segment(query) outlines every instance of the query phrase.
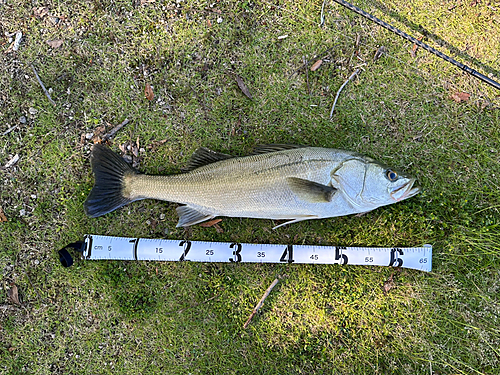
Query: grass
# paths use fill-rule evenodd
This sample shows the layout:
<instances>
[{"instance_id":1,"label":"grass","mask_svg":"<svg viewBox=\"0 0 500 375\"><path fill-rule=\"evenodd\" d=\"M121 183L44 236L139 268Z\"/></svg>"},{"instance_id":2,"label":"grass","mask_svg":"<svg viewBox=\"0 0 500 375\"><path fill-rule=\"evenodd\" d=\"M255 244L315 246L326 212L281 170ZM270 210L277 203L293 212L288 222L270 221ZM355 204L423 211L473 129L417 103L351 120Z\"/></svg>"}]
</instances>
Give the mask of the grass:
<instances>
[{"instance_id":1,"label":"grass","mask_svg":"<svg viewBox=\"0 0 500 375\"><path fill-rule=\"evenodd\" d=\"M499 92L424 51L410 57L411 44L336 5L327 3L325 27L318 27L322 1L283 2L253 1L201 3L192 1L164 2L97 1L24 2L17 6L0 3L0 103L0 166L19 153L19 163L0 172L0 205L9 221L0 223L0 261L4 299L0 308L0 372L46 374L157 374L339 373L344 374L496 374L500 365L499 299L500 225ZM357 151L415 175L424 192L407 201L375 210L365 215L299 223L273 231L271 220L223 218L221 234L210 228L176 229L175 205L164 202L141 201L95 220L84 216L82 205L93 183L88 159L92 142L87 137L104 125L107 131L127 118L131 121L114 138L112 147L140 142L139 170L153 174L178 173L198 146L243 156L257 143L298 143ZM85 233L137 237L249 242L378 246L414 246L429 243L434 246L433 273L377 267L289 265L102 262L77 262L70 270L60 267L56 251ZM355 4L409 33L479 71L500 80L498 5L482 3L400 2L361 1ZM241 327L267 287L277 275L283 277L247 330ZM343 89L332 122L328 116L337 89L364 60L363 71ZM18 52L3 53L10 44L4 34L22 30L23 39ZM325 56L323 66L314 72L294 71L303 64L303 55L310 64ZM57 105L51 106L33 75L33 64ZM241 76L253 95L253 101L243 96L231 73ZM23 304L14 307L5 293L16 284ZM449 97L456 92L469 92L470 100L458 104ZM150 102L143 97L146 83L152 84L156 99ZM388 47L388 54L374 62L372 56L380 45ZM63 38L65 44L54 50L45 41ZM394 287L385 294L381 287L392 275ZM46 6L50 13L42 16L37 8Z\"/></svg>"}]
</instances>

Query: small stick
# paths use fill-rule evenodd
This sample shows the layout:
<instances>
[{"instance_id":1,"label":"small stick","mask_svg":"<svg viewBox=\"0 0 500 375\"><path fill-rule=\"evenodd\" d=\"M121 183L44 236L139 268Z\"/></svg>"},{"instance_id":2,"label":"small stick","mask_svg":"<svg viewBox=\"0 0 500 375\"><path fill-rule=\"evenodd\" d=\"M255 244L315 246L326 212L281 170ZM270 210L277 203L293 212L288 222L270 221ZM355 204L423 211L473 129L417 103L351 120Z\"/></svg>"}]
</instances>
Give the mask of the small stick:
<instances>
[{"instance_id":1,"label":"small stick","mask_svg":"<svg viewBox=\"0 0 500 375\"><path fill-rule=\"evenodd\" d=\"M19 154L17 154L4 165L6 166L0 167L0 169L1 169L5 170L11 167L17 163L19 159L20 159Z\"/></svg>"},{"instance_id":2,"label":"small stick","mask_svg":"<svg viewBox=\"0 0 500 375\"><path fill-rule=\"evenodd\" d=\"M4 136L8 134L17 128L20 125L15 125L6 130L5 132L0 135L3 136Z\"/></svg>"},{"instance_id":3,"label":"small stick","mask_svg":"<svg viewBox=\"0 0 500 375\"><path fill-rule=\"evenodd\" d=\"M345 86L355 75L359 73L360 69L355 69L357 70L353 73L351 75L342 85L339 89L336 95L330 114L330 121L332 118L336 103L339 97L341 91Z\"/></svg>"},{"instance_id":4,"label":"small stick","mask_svg":"<svg viewBox=\"0 0 500 375\"><path fill-rule=\"evenodd\" d=\"M324 9L326 1L327 0L324 0L322 5L321 12L320 25L318 26L323 27L325 20L324 13Z\"/></svg>"},{"instance_id":5,"label":"small stick","mask_svg":"<svg viewBox=\"0 0 500 375\"><path fill-rule=\"evenodd\" d=\"M324 53L314 55L313 58L315 58L319 56L325 56L321 58L324 59L330 55L330 52L339 44L337 44L332 47L324 51ZM289 79L308 65L304 64L298 68L289 75L288 78Z\"/></svg>"},{"instance_id":6,"label":"small stick","mask_svg":"<svg viewBox=\"0 0 500 375\"><path fill-rule=\"evenodd\" d=\"M118 131L126 125L129 121L128 119L125 119L122 123L116 126L108 133L103 137L103 140L107 140L112 138Z\"/></svg>"},{"instance_id":7,"label":"small stick","mask_svg":"<svg viewBox=\"0 0 500 375\"><path fill-rule=\"evenodd\" d=\"M308 76L308 68L307 70L308 61L307 61L305 56L303 56L304 65L306 68L306 76L307 90L307 94L310 95L309 79Z\"/></svg>"},{"instance_id":8,"label":"small stick","mask_svg":"<svg viewBox=\"0 0 500 375\"><path fill-rule=\"evenodd\" d=\"M253 317L263 305L264 301L278 282L278 279L275 279L265 292L261 299L257 304L250 315L248 319L243 326L244 329L246 329Z\"/></svg>"},{"instance_id":9,"label":"small stick","mask_svg":"<svg viewBox=\"0 0 500 375\"><path fill-rule=\"evenodd\" d=\"M19 310L20 308L16 306L10 305L0 305L0 309L3 310Z\"/></svg>"},{"instance_id":10,"label":"small stick","mask_svg":"<svg viewBox=\"0 0 500 375\"><path fill-rule=\"evenodd\" d=\"M52 99L49 93L45 87L38 74L33 65L31 65L32 68L38 81L44 92L47 97L51 103L55 106L56 106L56 104Z\"/></svg>"}]
</instances>

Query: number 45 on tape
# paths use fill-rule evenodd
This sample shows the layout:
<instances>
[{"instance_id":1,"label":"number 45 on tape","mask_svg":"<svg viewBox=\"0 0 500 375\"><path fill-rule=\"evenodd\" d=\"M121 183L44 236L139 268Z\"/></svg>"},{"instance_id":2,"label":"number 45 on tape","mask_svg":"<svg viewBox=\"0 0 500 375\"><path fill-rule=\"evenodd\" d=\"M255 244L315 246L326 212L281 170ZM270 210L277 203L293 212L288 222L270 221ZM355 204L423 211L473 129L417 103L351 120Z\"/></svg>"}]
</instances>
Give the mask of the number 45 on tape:
<instances>
[{"instance_id":1,"label":"number 45 on tape","mask_svg":"<svg viewBox=\"0 0 500 375\"><path fill-rule=\"evenodd\" d=\"M418 247L350 247L328 246L263 244L212 242L175 240L131 238L94 235L85 235L84 241L75 242L59 251L61 261L64 266L68 267L74 262L66 248L71 247L83 253L84 259L93 260L134 260L169 261L226 262L292 263L311 264L373 265L409 268L429 272L432 267L432 245L425 245Z\"/></svg>"}]
</instances>

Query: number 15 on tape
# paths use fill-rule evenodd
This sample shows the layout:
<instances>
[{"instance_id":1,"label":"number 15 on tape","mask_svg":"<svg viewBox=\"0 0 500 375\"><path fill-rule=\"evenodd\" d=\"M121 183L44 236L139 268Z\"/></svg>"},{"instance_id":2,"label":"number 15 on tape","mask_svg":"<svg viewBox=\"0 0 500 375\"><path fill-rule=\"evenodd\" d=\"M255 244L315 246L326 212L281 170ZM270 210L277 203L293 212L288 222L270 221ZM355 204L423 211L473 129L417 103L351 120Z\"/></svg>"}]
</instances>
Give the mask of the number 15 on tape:
<instances>
[{"instance_id":1,"label":"number 15 on tape","mask_svg":"<svg viewBox=\"0 0 500 375\"><path fill-rule=\"evenodd\" d=\"M83 248L84 259L93 260L134 260L169 261L226 262L236 263L245 262L273 263L326 264L359 265L368 265L410 268L430 272L432 267L432 245L426 245L419 247L352 247L330 246L296 245L259 244L227 242L212 242L177 240L151 239L117 237L93 235L86 235Z\"/></svg>"}]
</instances>

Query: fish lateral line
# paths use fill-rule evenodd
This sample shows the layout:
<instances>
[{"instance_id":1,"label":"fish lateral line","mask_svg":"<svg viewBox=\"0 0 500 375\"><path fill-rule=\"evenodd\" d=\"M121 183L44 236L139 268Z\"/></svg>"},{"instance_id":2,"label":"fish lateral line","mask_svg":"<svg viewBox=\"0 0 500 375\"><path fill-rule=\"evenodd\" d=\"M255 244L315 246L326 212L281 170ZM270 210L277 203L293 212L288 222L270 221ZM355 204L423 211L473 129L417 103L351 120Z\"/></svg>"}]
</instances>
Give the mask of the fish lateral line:
<instances>
[{"instance_id":1,"label":"fish lateral line","mask_svg":"<svg viewBox=\"0 0 500 375\"><path fill-rule=\"evenodd\" d=\"M200 163L211 162L189 172L163 176L142 174L133 168L119 155L102 145L93 146L91 162L95 183L84 205L85 213L91 217L99 217L136 200L155 199L182 204L177 210L179 217L178 226L190 226L218 216L282 220L290 220L282 225L310 219L337 217L365 212L412 197L421 190L412 184L416 181L403 173L387 175L386 166L360 154L334 149L315 147L304 147L242 157L234 157L204 149L196 153Z\"/></svg>"}]
</instances>

